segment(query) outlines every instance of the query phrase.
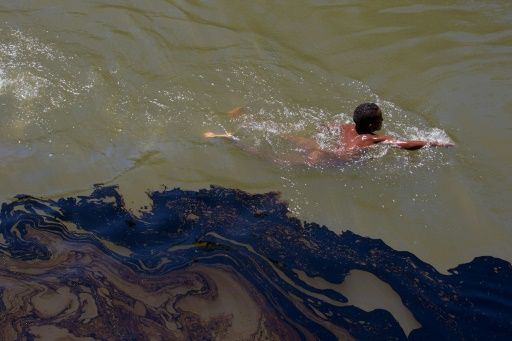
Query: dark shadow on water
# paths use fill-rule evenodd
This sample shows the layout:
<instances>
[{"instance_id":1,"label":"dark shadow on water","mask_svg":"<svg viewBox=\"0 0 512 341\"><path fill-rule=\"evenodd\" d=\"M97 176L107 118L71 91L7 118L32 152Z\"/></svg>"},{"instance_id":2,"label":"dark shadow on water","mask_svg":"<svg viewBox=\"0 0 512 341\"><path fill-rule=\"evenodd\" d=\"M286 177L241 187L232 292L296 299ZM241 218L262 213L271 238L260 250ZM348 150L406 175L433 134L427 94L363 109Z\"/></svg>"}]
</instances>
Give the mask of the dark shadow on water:
<instances>
[{"instance_id":1,"label":"dark shadow on water","mask_svg":"<svg viewBox=\"0 0 512 341\"><path fill-rule=\"evenodd\" d=\"M251 194L238 190L215 187L198 191L168 190L149 193L153 205L138 217L126 209L116 187L97 186L90 196L49 200L20 195L14 202L2 204L0 220L0 287L2 298L0 306L0 337L6 339L44 337L50 335L85 337L101 339L296 339L320 339L402 340L408 338L394 317L387 310L379 309L368 312L346 303L347 299L338 291L317 288L299 279L298 272L339 284L352 269L370 272L393 288L421 326L409 335L410 340L506 340L512 333L512 268L510 263L491 257L479 257L450 271L450 275L441 274L411 253L393 250L382 241L359 236L348 231L338 235L323 226L289 217L287 205L279 200L277 193Z\"/></svg>"}]
</instances>

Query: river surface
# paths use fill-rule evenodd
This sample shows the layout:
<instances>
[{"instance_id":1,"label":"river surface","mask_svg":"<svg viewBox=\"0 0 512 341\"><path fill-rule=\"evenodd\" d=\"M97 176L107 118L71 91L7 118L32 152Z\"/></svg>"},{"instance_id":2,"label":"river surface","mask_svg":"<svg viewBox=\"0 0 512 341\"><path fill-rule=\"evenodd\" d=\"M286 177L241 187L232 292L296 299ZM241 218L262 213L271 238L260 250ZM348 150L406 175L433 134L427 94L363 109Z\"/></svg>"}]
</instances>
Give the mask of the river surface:
<instances>
[{"instance_id":1,"label":"river surface","mask_svg":"<svg viewBox=\"0 0 512 341\"><path fill-rule=\"evenodd\" d=\"M90 194L94 184L118 185L128 207L135 212L149 202L146 191L178 187L188 190L206 188L211 184L257 193L278 191L298 219L324 224L337 233L346 230L383 241L394 249L410 251L442 272L483 254L512 261L511 160L509 142L512 131L512 2L506 1L301 1L107 1L52 0L22 1L3 0L0 6L0 201L5 202L22 193L49 199ZM328 145L328 138L316 128L324 122L348 122L356 105L369 101L379 103L384 113L383 133L403 138L435 139L454 142L456 147L406 151L379 147L366 159L333 167L292 166L269 160L288 153L290 146L279 137L288 133L311 136ZM204 131L231 132L272 156L259 158L225 141L204 140ZM244 113L233 121L226 113L240 105Z\"/></svg>"}]
</instances>

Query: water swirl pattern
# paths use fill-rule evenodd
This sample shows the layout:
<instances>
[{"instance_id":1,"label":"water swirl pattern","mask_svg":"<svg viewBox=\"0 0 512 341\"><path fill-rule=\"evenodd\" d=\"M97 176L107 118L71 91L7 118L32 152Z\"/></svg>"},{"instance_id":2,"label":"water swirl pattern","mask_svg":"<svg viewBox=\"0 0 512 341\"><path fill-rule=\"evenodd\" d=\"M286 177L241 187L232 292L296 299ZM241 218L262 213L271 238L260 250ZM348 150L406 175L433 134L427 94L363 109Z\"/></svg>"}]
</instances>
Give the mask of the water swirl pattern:
<instances>
[{"instance_id":1,"label":"water swirl pattern","mask_svg":"<svg viewBox=\"0 0 512 341\"><path fill-rule=\"evenodd\" d=\"M116 187L98 185L91 195L50 200L19 195L15 201L2 204L0 223L0 335L2 340L65 338L80 340L175 340L252 339L323 340L346 339L375 340L491 340L506 339L512 332L512 310L510 305L512 273L511 263L492 257L478 257L443 274L411 253L392 249L380 240L360 236L349 231L337 234L322 226L291 217L286 203L280 201L277 193L251 194L238 190L213 187L197 191L165 190L148 193L153 204L136 214L125 208L123 200ZM368 272L390 285L421 326L407 336L391 313L382 309L367 311L347 303L347 298L338 291L314 286L304 278L320 278L331 283L342 283L351 270Z\"/></svg>"}]
</instances>

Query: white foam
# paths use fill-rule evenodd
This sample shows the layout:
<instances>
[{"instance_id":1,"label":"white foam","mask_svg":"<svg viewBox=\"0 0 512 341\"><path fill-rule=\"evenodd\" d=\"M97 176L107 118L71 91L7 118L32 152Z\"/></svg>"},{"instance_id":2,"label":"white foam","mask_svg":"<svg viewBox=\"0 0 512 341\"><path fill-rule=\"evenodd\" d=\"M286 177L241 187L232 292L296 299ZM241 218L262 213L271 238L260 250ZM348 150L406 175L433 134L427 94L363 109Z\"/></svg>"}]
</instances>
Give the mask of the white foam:
<instances>
[{"instance_id":1,"label":"white foam","mask_svg":"<svg viewBox=\"0 0 512 341\"><path fill-rule=\"evenodd\" d=\"M20 101L24 101L33 99L38 97L41 91L44 87L48 85L49 81L43 78L34 75L30 73L24 73L17 75L17 77L10 82L14 88L13 92L16 98Z\"/></svg>"},{"instance_id":2,"label":"white foam","mask_svg":"<svg viewBox=\"0 0 512 341\"><path fill-rule=\"evenodd\" d=\"M4 70L0 68L0 93L2 93L2 91L6 84L5 76L5 72Z\"/></svg>"},{"instance_id":3,"label":"white foam","mask_svg":"<svg viewBox=\"0 0 512 341\"><path fill-rule=\"evenodd\" d=\"M438 128L422 129L415 127L408 127L405 129L406 135L409 139L415 139L422 140L439 142L446 143L451 143L453 142L443 130Z\"/></svg>"}]
</instances>

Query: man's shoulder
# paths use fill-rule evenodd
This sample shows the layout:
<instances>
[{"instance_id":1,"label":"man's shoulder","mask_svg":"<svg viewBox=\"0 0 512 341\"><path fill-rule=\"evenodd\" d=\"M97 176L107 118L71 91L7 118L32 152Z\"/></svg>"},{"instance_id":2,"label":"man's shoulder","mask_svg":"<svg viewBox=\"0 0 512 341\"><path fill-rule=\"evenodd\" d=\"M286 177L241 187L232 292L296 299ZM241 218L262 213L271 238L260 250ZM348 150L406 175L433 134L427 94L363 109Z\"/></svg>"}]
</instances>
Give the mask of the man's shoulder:
<instances>
[{"instance_id":1,"label":"man's shoulder","mask_svg":"<svg viewBox=\"0 0 512 341\"><path fill-rule=\"evenodd\" d=\"M339 127L342 132L347 133L354 133L356 132L355 128L355 124L351 123L344 123L346 124L341 124Z\"/></svg>"}]
</instances>

